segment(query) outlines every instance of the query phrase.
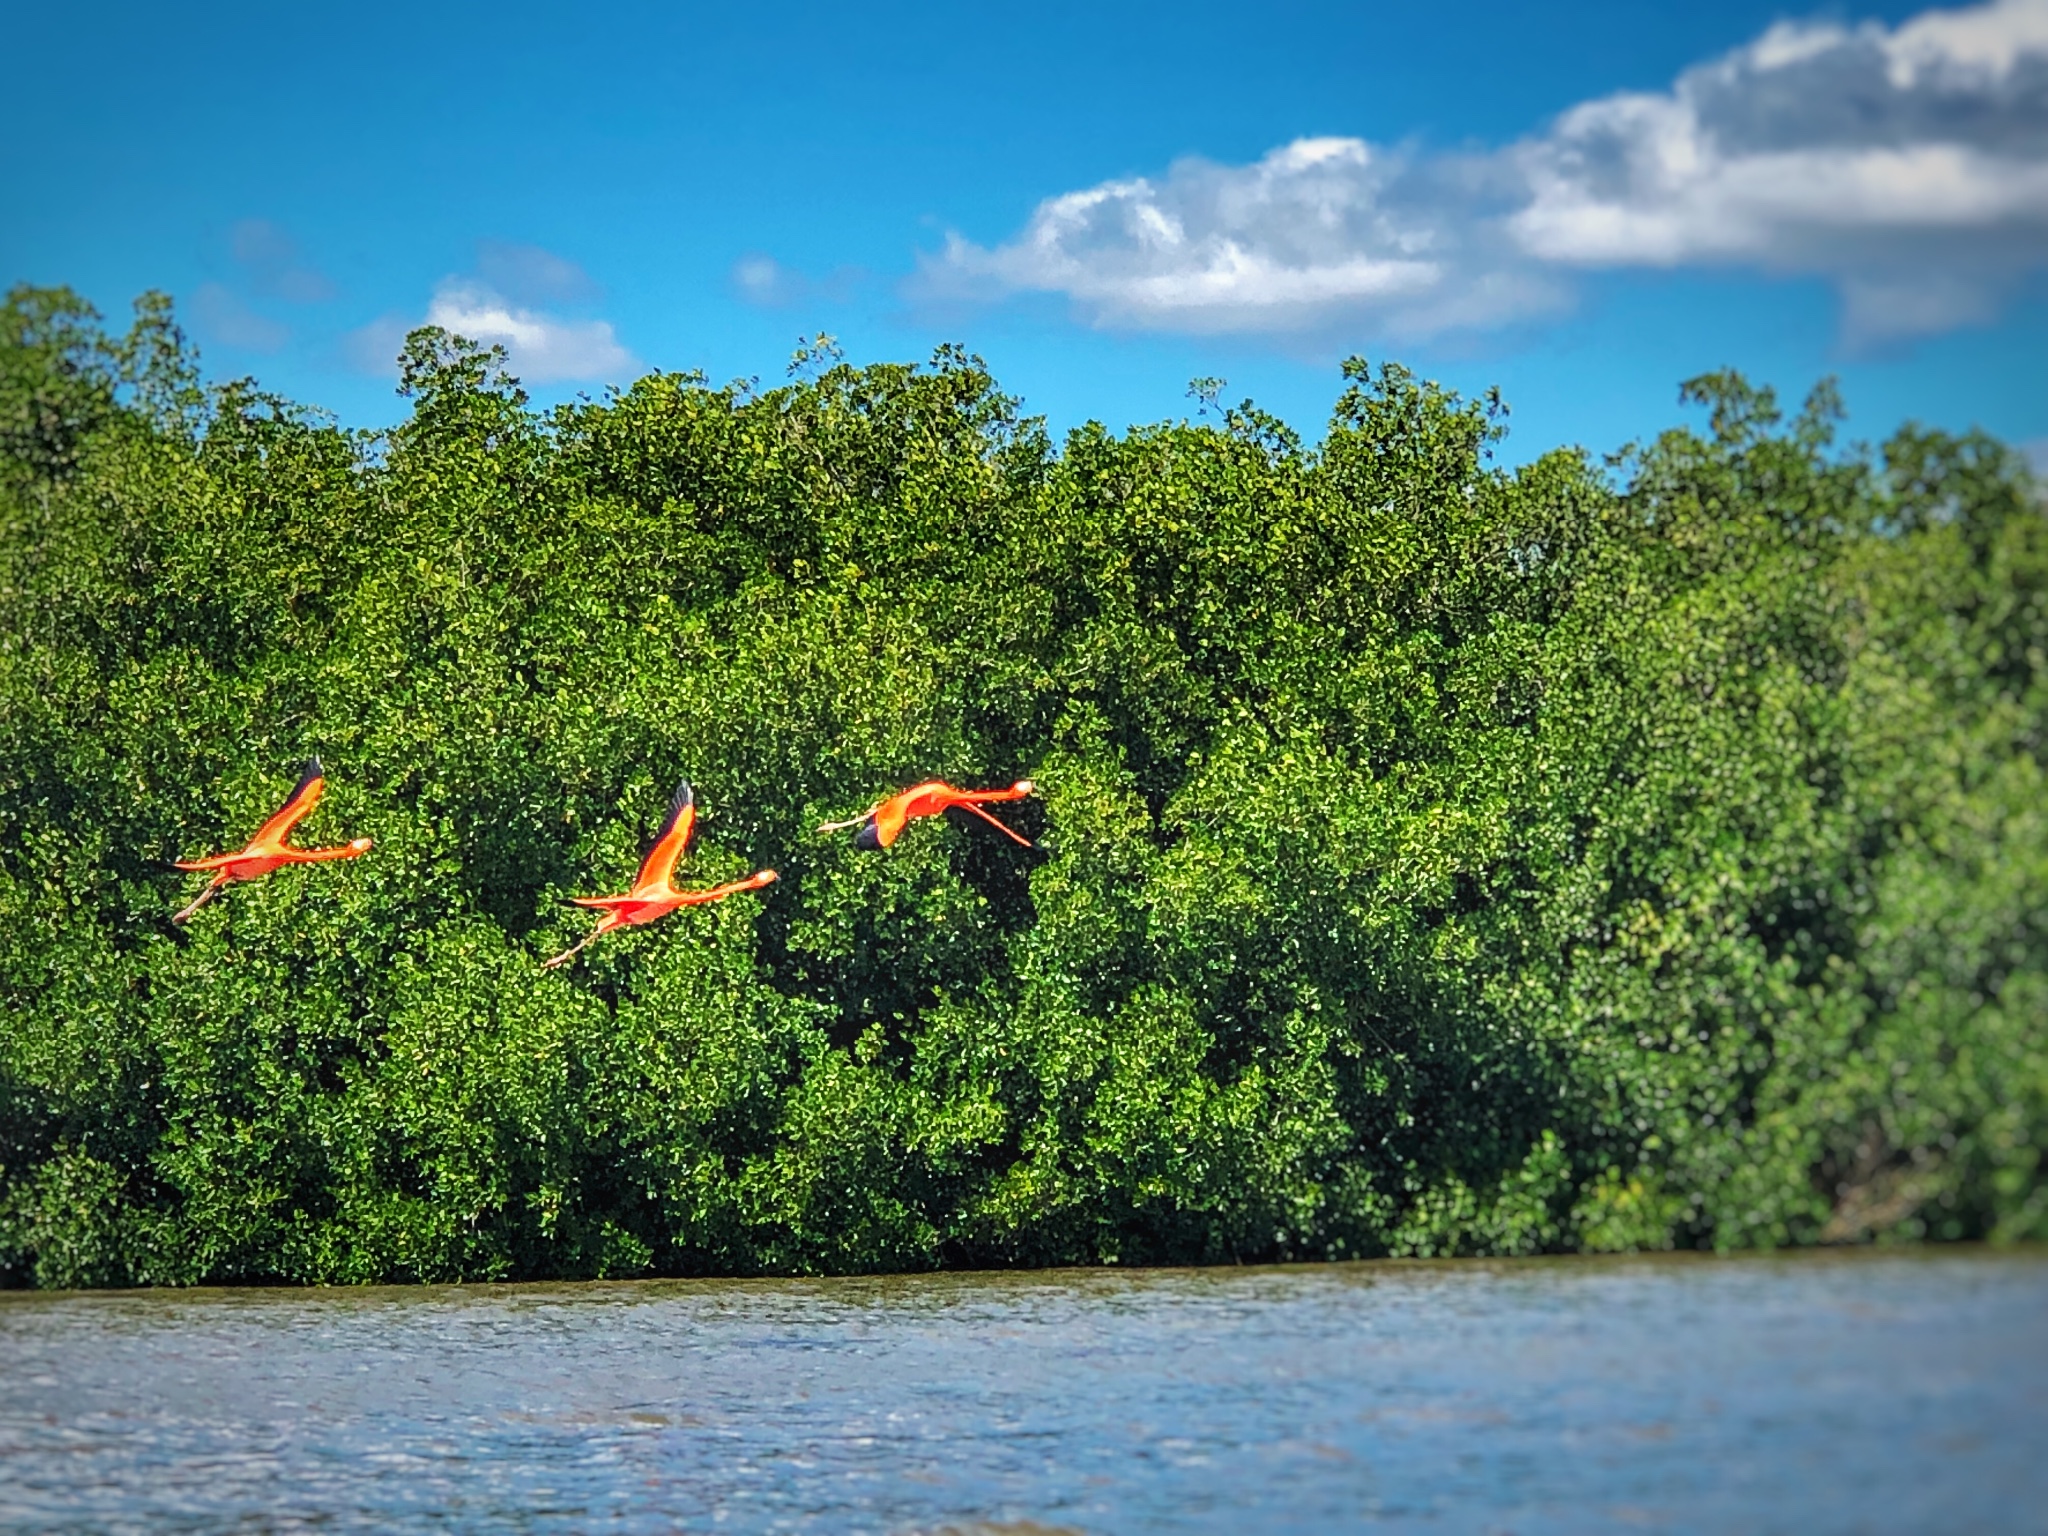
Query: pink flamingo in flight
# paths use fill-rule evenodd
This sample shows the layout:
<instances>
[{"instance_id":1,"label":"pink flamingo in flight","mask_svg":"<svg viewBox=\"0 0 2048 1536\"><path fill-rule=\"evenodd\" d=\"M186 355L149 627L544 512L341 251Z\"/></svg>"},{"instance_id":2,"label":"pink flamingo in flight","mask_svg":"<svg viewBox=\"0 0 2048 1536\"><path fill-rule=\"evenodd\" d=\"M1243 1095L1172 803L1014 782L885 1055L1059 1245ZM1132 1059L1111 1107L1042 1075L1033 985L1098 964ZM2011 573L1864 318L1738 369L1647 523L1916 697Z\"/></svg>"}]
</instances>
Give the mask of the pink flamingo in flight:
<instances>
[{"instance_id":1,"label":"pink flamingo in flight","mask_svg":"<svg viewBox=\"0 0 2048 1536\"><path fill-rule=\"evenodd\" d=\"M1022 800L1034 794L1035 786L1031 780L1022 780L1005 790L962 790L937 779L915 785L879 802L857 818L820 825L819 833L829 833L859 826L855 846L870 850L890 847L910 820L936 815L956 806L976 815L1025 848L1035 845L981 808L983 804Z\"/></svg>"},{"instance_id":2,"label":"pink flamingo in flight","mask_svg":"<svg viewBox=\"0 0 2048 1536\"><path fill-rule=\"evenodd\" d=\"M343 846L314 849L295 849L287 842L294 829L317 805L324 790L324 775L317 756L307 761L299 782L282 807L263 824L251 841L241 850L194 861L174 861L174 867L189 872L213 872L215 877L194 901L171 917L172 923L184 924L231 882L259 879L286 865L356 858L372 847L370 838L358 838Z\"/></svg>"},{"instance_id":3,"label":"pink flamingo in flight","mask_svg":"<svg viewBox=\"0 0 2048 1536\"><path fill-rule=\"evenodd\" d=\"M564 964L600 936L617 928L650 923L682 907L705 904L773 883L778 877L774 869L763 869L740 881L692 892L679 891L672 883L675 865L687 852L695 834L696 808L693 790L687 780L679 785L666 819L641 864L632 889L623 896L571 898L573 904L603 912L596 928L576 945L542 963L545 969Z\"/></svg>"}]
</instances>

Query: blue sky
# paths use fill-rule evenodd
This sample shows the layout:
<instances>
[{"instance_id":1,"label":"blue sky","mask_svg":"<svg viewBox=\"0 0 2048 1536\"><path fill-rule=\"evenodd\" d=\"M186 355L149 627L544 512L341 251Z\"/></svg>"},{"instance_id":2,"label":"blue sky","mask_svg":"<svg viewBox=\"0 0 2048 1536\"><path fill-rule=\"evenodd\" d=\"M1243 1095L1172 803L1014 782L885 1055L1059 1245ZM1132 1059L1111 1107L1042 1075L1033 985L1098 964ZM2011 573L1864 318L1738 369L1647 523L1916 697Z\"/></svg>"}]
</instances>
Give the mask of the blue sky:
<instances>
[{"instance_id":1,"label":"blue sky","mask_svg":"<svg viewBox=\"0 0 2048 1536\"><path fill-rule=\"evenodd\" d=\"M14 16L13 124L1 145L0 278L75 286L112 315L147 286L171 291L215 376L243 374L363 425L396 417L388 362L405 327L431 315L508 345L538 399L558 398L659 367L776 380L800 333L832 332L853 361L917 358L954 339L987 357L1002 384L1061 429L1093 416L1116 426L1186 414L1188 379L1213 374L1317 436L1349 353L1399 360L1467 392L1498 382L1513 406L1511 459L1571 441L1602 451L1679 419L1678 380L1731 364L1795 397L1823 373L1841 375L1856 436L1880 436L1903 418L1989 430L2048 452L2048 0L1954 8L1478 4L1455 9L1362 4L688 7L388 6L43 7Z\"/></svg>"}]
</instances>

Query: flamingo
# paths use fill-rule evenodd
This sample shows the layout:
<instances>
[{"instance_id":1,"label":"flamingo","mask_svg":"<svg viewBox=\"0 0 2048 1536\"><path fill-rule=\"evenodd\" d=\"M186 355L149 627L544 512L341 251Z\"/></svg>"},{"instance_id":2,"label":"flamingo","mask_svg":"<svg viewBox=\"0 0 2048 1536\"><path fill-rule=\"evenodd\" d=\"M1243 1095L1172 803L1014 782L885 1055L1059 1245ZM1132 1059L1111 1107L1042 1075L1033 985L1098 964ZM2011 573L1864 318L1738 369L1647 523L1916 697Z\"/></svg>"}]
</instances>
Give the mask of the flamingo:
<instances>
[{"instance_id":1,"label":"flamingo","mask_svg":"<svg viewBox=\"0 0 2048 1536\"><path fill-rule=\"evenodd\" d=\"M193 902L172 916L172 923L184 924L231 882L257 879L289 864L310 863L358 857L373 846L369 838L358 838L343 846L301 850L287 845L294 828L317 806L324 789L324 773L316 755L307 761L300 780L282 807L262 825L252 840L241 850L190 862L174 861L174 868L189 872L215 872L215 877Z\"/></svg>"},{"instance_id":2,"label":"flamingo","mask_svg":"<svg viewBox=\"0 0 2048 1536\"><path fill-rule=\"evenodd\" d=\"M548 969L567 962L598 937L615 928L650 923L679 908L710 903L735 894L764 887L778 879L777 871L765 868L740 881L691 892L678 891L671 882L675 865L687 852L694 836L696 811L693 789L687 781L680 783L666 819L641 864L632 889L623 896L571 898L572 904L602 911L598 926L576 945L542 963Z\"/></svg>"},{"instance_id":3,"label":"flamingo","mask_svg":"<svg viewBox=\"0 0 2048 1536\"><path fill-rule=\"evenodd\" d=\"M981 808L981 804L1022 800L1033 794L1036 786L1029 780L1020 780L1006 790L961 790L936 779L921 783L879 802L857 818L820 825L820 834L860 827L854 843L859 847L870 850L891 847L909 820L935 815L956 806L983 819L1020 845L1031 848L1035 845Z\"/></svg>"}]
</instances>

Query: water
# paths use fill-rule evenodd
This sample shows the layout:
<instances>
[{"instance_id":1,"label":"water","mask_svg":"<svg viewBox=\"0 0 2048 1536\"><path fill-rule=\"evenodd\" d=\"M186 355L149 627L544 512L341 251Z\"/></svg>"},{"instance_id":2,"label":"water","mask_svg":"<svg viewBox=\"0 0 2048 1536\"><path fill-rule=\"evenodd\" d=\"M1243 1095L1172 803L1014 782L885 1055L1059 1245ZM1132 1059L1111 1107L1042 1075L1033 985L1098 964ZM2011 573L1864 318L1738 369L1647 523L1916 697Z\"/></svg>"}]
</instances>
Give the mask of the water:
<instances>
[{"instance_id":1,"label":"water","mask_svg":"<svg viewBox=\"0 0 2048 1536\"><path fill-rule=\"evenodd\" d=\"M1735 1260L1573 1261L951 1276L822 1282L697 1282L325 1292L247 1291L0 1297L0 1530L113 1532L358 1530L968 1532L1656 1531L1819 1532L2048 1531L2048 1256L1951 1253Z\"/></svg>"}]
</instances>

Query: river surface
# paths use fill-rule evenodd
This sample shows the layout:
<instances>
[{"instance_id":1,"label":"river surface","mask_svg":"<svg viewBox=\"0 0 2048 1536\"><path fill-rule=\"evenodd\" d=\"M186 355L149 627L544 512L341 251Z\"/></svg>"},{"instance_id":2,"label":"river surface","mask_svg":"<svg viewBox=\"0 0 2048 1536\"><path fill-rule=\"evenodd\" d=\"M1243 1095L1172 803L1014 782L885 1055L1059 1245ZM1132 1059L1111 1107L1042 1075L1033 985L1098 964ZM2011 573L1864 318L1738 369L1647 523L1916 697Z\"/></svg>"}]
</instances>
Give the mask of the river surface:
<instances>
[{"instance_id":1,"label":"river surface","mask_svg":"<svg viewBox=\"0 0 2048 1536\"><path fill-rule=\"evenodd\" d=\"M662 1282L521 1287L0 1295L0 1531L313 1531L1008 1533L1427 1531L2048 1532L2048 1254L1949 1252L1767 1258L1370 1264L1210 1271L1089 1271L796 1282Z\"/></svg>"}]
</instances>

